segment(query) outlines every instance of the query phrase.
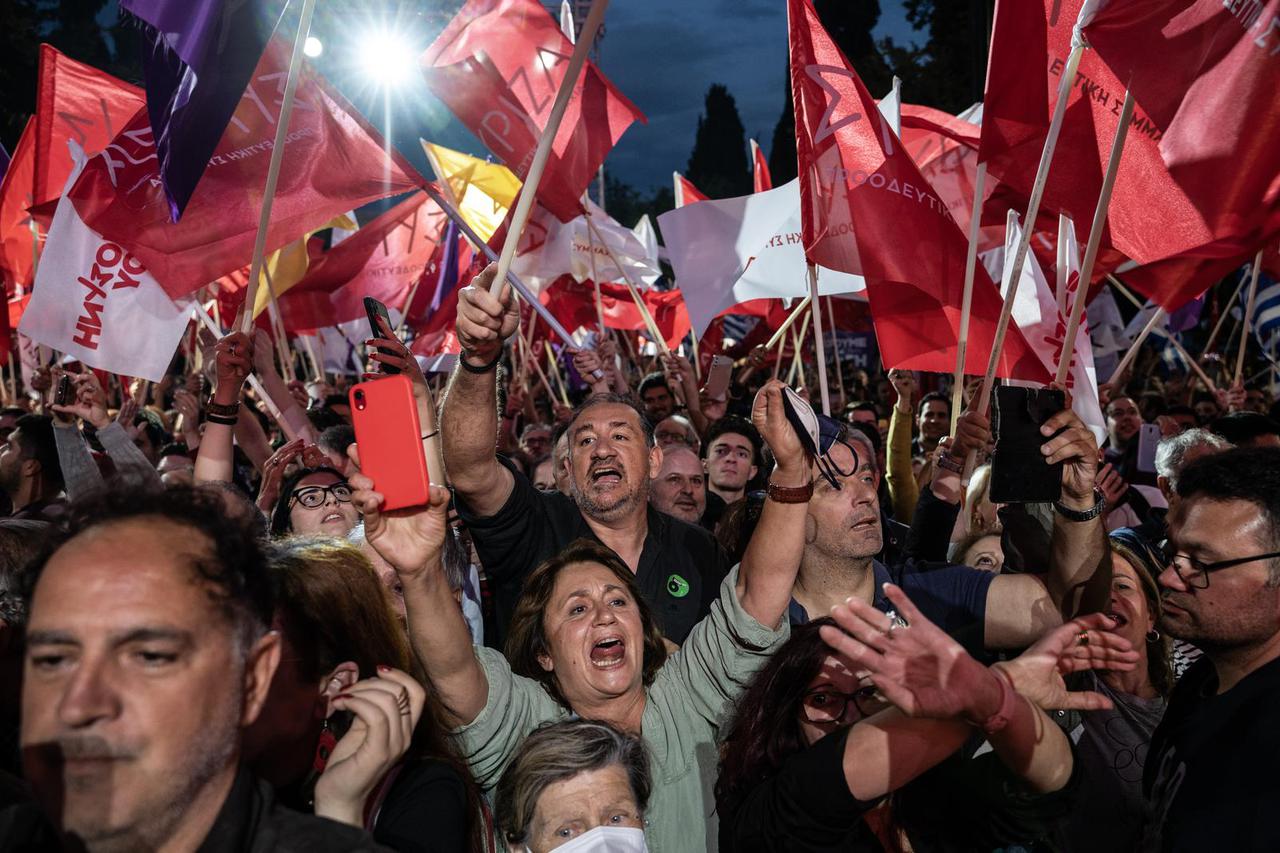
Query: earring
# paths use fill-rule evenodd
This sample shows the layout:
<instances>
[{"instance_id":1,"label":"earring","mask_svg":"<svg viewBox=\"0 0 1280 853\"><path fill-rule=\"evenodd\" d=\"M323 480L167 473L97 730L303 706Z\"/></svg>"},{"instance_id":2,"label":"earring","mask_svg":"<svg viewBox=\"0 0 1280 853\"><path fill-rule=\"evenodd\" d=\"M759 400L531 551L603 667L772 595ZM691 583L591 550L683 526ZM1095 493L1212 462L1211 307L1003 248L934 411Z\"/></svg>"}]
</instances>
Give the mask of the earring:
<instances>
[{"instance_id":1,"label":"earring","mask_svg":"<svg viewBox=\"0 0 1280 853\"><path fill-rule=\"evenodd\" d=\"M323 722L313 761L313 772L318 775L323 772L332 753L337 743L337 739L331 727L327 717Z\"/></svg>"},{"instance_id":2,"label":"earring","mask_svg":"<svg viewBox=\"0 0 1280 853\"><path fill-rule=\"evenodd\" d=\"M1161 635L1158 630L1154 628L1146 634L1146 641L1152 644L1156 643L1161 639Z\"/></svg>"}]
</instances>

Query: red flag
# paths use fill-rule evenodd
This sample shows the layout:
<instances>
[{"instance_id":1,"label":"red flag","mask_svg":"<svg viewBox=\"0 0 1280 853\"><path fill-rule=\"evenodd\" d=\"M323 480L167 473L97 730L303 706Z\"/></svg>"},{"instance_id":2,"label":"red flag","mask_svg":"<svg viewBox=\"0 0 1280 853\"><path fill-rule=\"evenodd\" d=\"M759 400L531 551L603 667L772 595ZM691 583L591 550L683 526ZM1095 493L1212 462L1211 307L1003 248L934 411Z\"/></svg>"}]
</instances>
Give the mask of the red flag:
<instances>
[{"instance_id":1,"label":"red flag","mask_svg":"<svg viewBox=\"0 0 1280 853\"><path fill-rule=\"evenodd\" d=\"M762 192L773 188L767 161L762 150L753 138L750 143L753 167L753 192Z\"/></svg>"},{"instance_id":2,"label":"red flag","mask_svg":"<svg viewBox=\"0 0 1280 853\"><path fill-rule=\"evenodd\" d=\"M92 160L69 194L88 227L130 249L172 297L178 298L247 264L251 259L290 48L276 40L268 48L179 223L169 222L169 205L159 179L155 148L147 112L141 109L103 153ZM268 232L267 251L271 251L340 214L368 202L414 189L421 180L397 152L384 153L383 140L336 91L304 63Z\"/></svg>"},{"instance_id":3,"label":"red flag","mask_svg":"<svg viewBox=\"0 0 1280 853\"><path fill-rule=\"evenodd\" d=\"M678 172L673 172L673 179L675 202L677 208L700 201L708 200L708 197L694 186L691 182Z\"/></svg>"},{"instance_id":4,"label":"red flag","mask_svg":"<svg viewBox=\"0 0 1280 853\"><path fill-rule=\"evenodd\" d=\"M542 291L540 299L557 319L570 331L579 327L594 328L597 321L594 299L594 288L591 282L577 282L569 276L563 276ZM689 331L690 323L680 290L658 291L650 289L642 292L641 296L668 346L674 349ZM642 330L646 328L641 314L625 286L601 282L600 287L602 309L606 327L615 329Z\"/></svg>"},{"instance_id":5,"label":"red flag","mask_svg":"<svg viewBox=\"0 0 1280 853\"><path fill-rule=\"evenodd\" d=\"M118 132L146 102L141 90L91 66L72 60L48 44L41 44L38 78L34 191L35 204L43 204L59 197L74 166L65 140L72 139L88 154L97 154L111 142Z\"/></svg>"},{"instance_id":6,"label":"red flag","mask_svg":"<svg viewBox=\"0 0 1280 853\"><path fill-rule=\"evenodd\" d=\"M968 243L942 202L928 185L851 66L824 30L810 0L788 0L792 92L795 108L803 238L808 260L825 267L864 276L885 366L943 372L954 370ZM966 371L983 374L1001 307L1000 295L980 266L975 273ZM1048 372L1014 326L1009 327L996 372L1000 376L1048 382Z\"/></svg>"},{"instance_id":7,"label":"red flag","mask_svg":"<svg viewBox=\"0 0 1280 853\"><path fill-rule=\"evenodd\" d=\"M409 289L421 274L437 245L440 232L446 219L444 212L422 191L418 191L361 228L317 261L304 278L278 298L280 309L287 331L315 329L364 317L363 298L370 295L397 311L402 308Z\"/></svg>"},{"instance_id":8,"label":"red flag","mask_svg":"<svg viewBox=\"0 0 1280 853\"><path fill-rule=\"evenodd\" d=\"M9 286L16 284L30 286L33 282L33 261L36 237L32 230L33 220L27 209L32 204L35 155L35 117L28 122L13 152L9 167L0 184L0 281Z\"/></svg>"},{"instance_id":9,"label":"red flag","mask_svg":"<svg viewBox=\"0 0 1280 853\"><path fill-rule=\"evenodd\" d=\"M526 176L538 140L546 123L574 47L538 0L468 0L422 56L421 63L428 86L493 153L522 178ZM646 118L590 61L584 67L558 129L549 160L538 189L538 200L564 222L581 213L579 200L609 152L632 122Z\"/></svg>"},{"instance_id":10,"label":"red flag","mask_svg":"<svg viewBox=\"0 0 1280 853\"><path fill-rule=\"evenodd\" d=\"M1105 7L1085 33L1097 50L1084 50L1045 189L1042 211L1067 211L1078 224L1091 222L1128 80L1137 102L1112 196L1104 241L1143 265L1196 251L1223 239L1255 244L1280 226L1280 154L1272 142L1280 125L1274 105L1275 74L1264 53L1224 5L1206 0L1156 4L1144 1ZM982 130L982 156L993 173L1023 195L1030 192L1082 0L1046 0L1042 3L1005 1L997 6ZM1174 309L1189 297L1182 291L1147 294ZM1266 4L1275 12L1277 0Z\"/></svg>"}]
</instances>

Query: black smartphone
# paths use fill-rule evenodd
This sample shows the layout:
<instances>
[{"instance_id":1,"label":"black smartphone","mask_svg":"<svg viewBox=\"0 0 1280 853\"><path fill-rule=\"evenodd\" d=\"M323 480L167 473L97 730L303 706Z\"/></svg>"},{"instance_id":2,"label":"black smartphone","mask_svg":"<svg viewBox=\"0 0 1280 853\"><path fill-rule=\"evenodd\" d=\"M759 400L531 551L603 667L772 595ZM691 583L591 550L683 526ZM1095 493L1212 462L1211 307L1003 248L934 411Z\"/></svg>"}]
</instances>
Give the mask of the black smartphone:
<instances>
[{"instance_id":1,"label":"black smartphone","mask_svg":"<svg viewBox=\"0 0 1280 853\"><path fill-rule=\"evenodd\" d=\"M1039 429L1050 418L1065 407L1065 395L1058 389L1033 389L1011 386L997 387L992 427L996 437L990 484L990 501L997 503L1028 503L1051 502L1060 499L1063 463L1048 464L1039 448L1047 441Z\"/></svg>"},{"instance_id":2,"label":"black smartphone","mask_svg":"<svg viewBox=\"0 0 1280 853\"><path fill-rule=\"evenodd\" d=\"M374 338L382 338L385 334L380 327L376 319L380 317L385 321L388 328L395 329L391 322L388 310L385 305L375 298L366 296L363 301ZM401 372L399 368L383 363L379 363L381 374L397 374ZM388 353L387 350L379 348L380 352Z\"/></svg>"},{"instance_id":3,"label":"black smartphone","mask_svg":"<svg viewBox=\"0 0 1280 853\"><path fill-rule=\"evenodd\" d=\"M53 401L55 405L63 406L71 404L74 400L75 396L72 381L70 375L63 373L60 377L57 384Z\"/></svg>"}]
</instances>

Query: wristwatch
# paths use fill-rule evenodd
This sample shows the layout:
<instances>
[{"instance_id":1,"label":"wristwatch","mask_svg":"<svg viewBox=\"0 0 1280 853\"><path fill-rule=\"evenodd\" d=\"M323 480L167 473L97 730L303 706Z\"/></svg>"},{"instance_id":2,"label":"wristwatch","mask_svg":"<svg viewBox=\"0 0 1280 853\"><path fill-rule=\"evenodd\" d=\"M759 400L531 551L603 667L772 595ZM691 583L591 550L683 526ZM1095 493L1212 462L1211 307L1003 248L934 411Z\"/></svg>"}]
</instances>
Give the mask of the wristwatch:
<instances>
[{"instance_id":1,"label":"wristwatch","mask_svg":"<svg viewBox=\"0 0 1280 853\"><path fill-rule=\"evenodd\" d=\"M1086 522L1098 517L1105 508L1105 499L1102 491L1096 487L1094 488L1095 504L1091 509L1082 511L1068 508L1059 501L1054 502L1055 510L1068 520L1075 522Z\"/></svg>"},{"instance_id":2,"label":"wristwatch","mask_svg":"<svg viewBox=\"0 0 1280 853\"><path fill-rule=\"evenodd\" d=\"M215 402L210 395L205 404L205 410L207 415L211 415L220 416L226 418L237 418L241 405L239 401L232 404L220 404Z\"/></svg>"},{"instance_id":3,"label":"wristwatch","mask_svg":"<svg viewBox=\"0 0 1280 853\"><path fill-rule=\"evenodd\" d=\"M936 464L942 469L957 474L963 474L963 463L956 460L949 454L939 454L936 459Z\"/></svg>"},{"instance_id":4,"label":"wristwatch","mask_svg":"<svg viewBox=\"0 0 1280 853\"><path fill-rule=\"evenodd\" d=\"M767 497L776 503L785 504L806 503L811 499L814 489L813 480L802 486L790 487L782 486L769 482L767 486Z\"/></svg>"}]
</instances>

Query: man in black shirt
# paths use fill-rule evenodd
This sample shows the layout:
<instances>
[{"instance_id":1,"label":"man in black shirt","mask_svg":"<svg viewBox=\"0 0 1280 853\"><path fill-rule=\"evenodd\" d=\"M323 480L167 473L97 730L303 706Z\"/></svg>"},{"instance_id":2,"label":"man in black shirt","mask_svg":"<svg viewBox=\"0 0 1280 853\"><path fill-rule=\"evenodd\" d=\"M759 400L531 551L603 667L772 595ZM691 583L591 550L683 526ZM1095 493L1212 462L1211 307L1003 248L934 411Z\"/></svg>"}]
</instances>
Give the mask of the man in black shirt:
<instances>
[{"instance_id":1,"label":"man in black shirt","mask_svg":"<svg viewBox=\"0 0 1280 853\"><path fill-rule=\"evenodd\" d=\"M444 454L460 516L471 531L479 557L493 590L495 629L485 639L500 647L525 578L535 567L578 538L593 539L612 549L635 572L639 586L667 638L678 645L709 608L729 567L723 551L707 531L666 515L648 506L650 479L661 466L662 450L655 445L651 424L627 397L598 393L579 406L566 429L570 495L537 492L525 477L496 457L496 367L503 341L518 328L518 310L506 285L500 301L487 292L496 270L492 265L459 293L457 333L463 350L444 399L441 428Z\"/></svg>"},{"instance_id":2,"label":"man in black shirt","mask_svg":"<svg viewBox=\"0 0 1280 853\"><path fill-rule=\"evenodd\" d=\"M248 518L228 515L214 492L177 488L161 492L115 490L72 511L34 566L22 698L21 738L26 776L46 813L71 840L70 847L92 850L379 850L363 830L276 807L269 788L240 769L243 732L259 715L281 655L279 634L269 631L273 610L264 557ZM0 838L0 849L26 849L22 838Z\"/></svg>"},{"instance_id":3,"label":"man in black shirt","mask_svg":"<svg viewBox=\"0 0 1280 853\"><path fill-rule=\"evenodd\" d=\"M1158 629L1201 648L1205 654L1180 679L1151 743L1143 780L1148 803L1144 851L1280 850L1280 825L1272 813L1280 798L1280 729L1276 725L1276 711L1280 706L1280 448L1239 448L1203 457L1185 467L1176 486L1180 499L1169 515L1171 563L1159 577L1164 611Z\"/></svg>"}]
</instances>

